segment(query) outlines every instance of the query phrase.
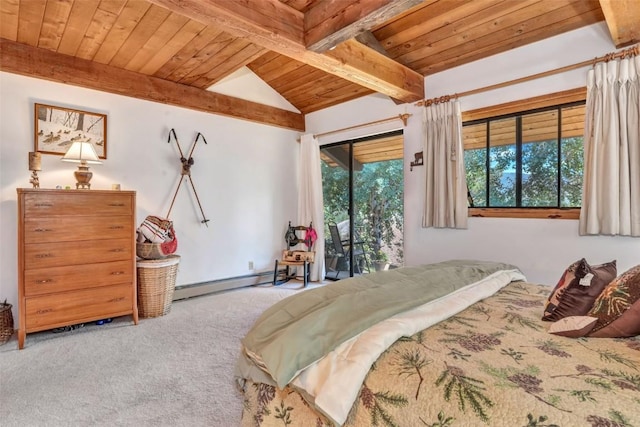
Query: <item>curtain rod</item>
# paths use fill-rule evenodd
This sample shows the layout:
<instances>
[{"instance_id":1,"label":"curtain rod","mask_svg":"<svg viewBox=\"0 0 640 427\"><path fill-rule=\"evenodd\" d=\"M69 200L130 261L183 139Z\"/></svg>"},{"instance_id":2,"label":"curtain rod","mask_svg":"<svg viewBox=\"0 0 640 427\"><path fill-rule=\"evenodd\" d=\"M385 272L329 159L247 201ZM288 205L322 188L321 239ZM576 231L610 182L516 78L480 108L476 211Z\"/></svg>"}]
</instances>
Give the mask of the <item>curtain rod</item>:
<instances>
[{"instance_id":1,"label":"curtain rod","mask_svg":"<svg viewBox=\"0 0 640 427\"><path fill-rule=\"evenodd\" d=\"M458 99L458 97L467 96L508 86L552 75L569 71L589 65L594 65L599 62L612 60L618 58L622 58L626 56L640 55L640 45L637 45L619 52L610 53L601 57L597 57L593 59L543 72L508 81L471 90L459 93L429 99L425 99L414 104L417 106L428 106L442 102L447 102L452 98Z\"/></svg>"},{"instance_id":2,"label":"curtain rod","mask_svg":"<svg viewBox=\"0 0 640 427\"><path fill-rule=\"evenodd\" d=\"M407 125L407 120L412 114L405 113L397 116L390 117L388 118L375 121L335 130L317 134L313 134L314 138L318 138L324 136L332 134L346 131L363 127L371 126L377 124L383 123L395 120L401 120L406 127ZM300 138L298 138L297 141L300 142Z\"/></svg>"}]
</instances>

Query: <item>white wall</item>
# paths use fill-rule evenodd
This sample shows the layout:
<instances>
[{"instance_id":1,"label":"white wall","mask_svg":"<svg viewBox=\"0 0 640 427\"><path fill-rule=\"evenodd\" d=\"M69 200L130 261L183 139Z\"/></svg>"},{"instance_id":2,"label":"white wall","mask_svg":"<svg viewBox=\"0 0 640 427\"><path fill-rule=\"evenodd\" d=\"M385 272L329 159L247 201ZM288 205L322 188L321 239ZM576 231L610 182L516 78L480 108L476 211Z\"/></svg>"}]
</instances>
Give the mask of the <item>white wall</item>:
<instances>
[{"instance_id":1,"label":"white wall","mask_svg":"<svg viewBox=\"0 0 640 427\"><path fill-rule=\"evenodd\" d=\"M214 92L243 99L254 102L268 105L290 111L300 113L300 111L255 74L248 67L244 66L224 78L209 88L208 90Z\"/></svg>"},{"instance_id":2,"label":"white wall","mask_svg":"<svg viewBox=\"0 0 640 427\"><path fill-rule=\"evenodd\" d=\"M210 221L208 227L200 223L201 214L187 180L182 184L171 213L179 243L177 254L182 256L176 284L190 284L244 275L272 269L274 260L282 249L287 222L297 217L297 196L294 177L298 158L297 132L249 122L11 74L0 72L0 243L0 299L17 304L17 220L16 187L29 187L28 152L34 150L33 102L90 110L108 115L108 158L100 165L92 165L92 189L111 189L111 183L121 183L122 189L137 191L137 225L149 214L166 215L179 180L181 167L176 143L167 144L168 131L174 127L183 150L189 152L198 131L204 135L209 144L198 143L193 155L195 162L191 172L204 212ZM78 166L60 161L60 156L42 155L41 188L54 188L58 185L75 187L73 172ZM254 261L254 270L248 270L248 261Z\"/></svg>"},{"instance_id":3,"label":"white wall","mask_svg":"<svg viewBox=\"0 0 640 427\"><path fill-rule=\"evenodd\" d=\"M455 258L468 258L509 262L519 266L530 281L555 285L563 270L572 262L583 257L593 264L617 259L620 272L640 263L640 238L593 236L582 237L578 235L578 220L470 218L468 230L422 229L421 225L424 184L424 168L416 168L410 173L409 165L414 153L422 150L421 125L421 109L412 105L396 105L385 97L373 95L307 115L307 132L320 133L377 120L407 112L413 114L405 130L405 225L404 229L405 261L407 266ZM580 62L615 51L604 23L591 26L550 39L452 69L426 78L425 91L428 98L457 93L525 76ZM471 96L460 98L463 111L569 89L584 86L586 69L574 71ZM401 122L394 124L380 125L320 139L323 144L397 128Z\"/></svg>"}]
</instances>

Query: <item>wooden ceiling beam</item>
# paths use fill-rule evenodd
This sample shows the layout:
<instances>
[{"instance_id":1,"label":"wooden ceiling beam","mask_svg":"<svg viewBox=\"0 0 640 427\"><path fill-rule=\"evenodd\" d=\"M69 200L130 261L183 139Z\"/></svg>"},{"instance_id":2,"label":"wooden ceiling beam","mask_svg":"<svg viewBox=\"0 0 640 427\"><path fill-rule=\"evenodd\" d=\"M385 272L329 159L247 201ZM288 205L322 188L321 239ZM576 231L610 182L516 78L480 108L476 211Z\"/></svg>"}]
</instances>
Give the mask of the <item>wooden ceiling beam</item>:
<instances>
[{"instance_id":1,"label":"wooden ceiling beam","mask_svg":"<svg viewBox=\"0 0 640 427\"><path fill-rule=\"evenodd\" d=\"M640 2L637 0L599 0L611 36L616 48L622 48L640 42Z\"/></svg>"},{"instance_id":2,"label":"wooden ceiling beam","mask_svg":"<svg viewBox=\"0 0 640 427\"><path fill-rule=\"evenodd\" d=\"M222 27L225 31L238 37L242 37L258 45L309 65L321 70L404 102L414 102L424 98L424 77L411 69L353 40L349 40L339 44L335 49L322 54L307 50L304 41L304 14L277 0L263 0L259 2L216 0L205 2L198 0L149 0L153 3L207 25Z\"/></svg>"},{"instance_id":3,"label":"wooden ceiling beam","mask_svg":"<svg viewBox=\"0 0 640 427\"><path fill-rule=\"evenodd\" d=\"M372 32L367 30L355 37L355 40L385 56L390 57L389 53L386 50L381 43L380 43ZM402 101L394 98L390 98L397 106L403 103Z\"/></svg>"},{"instance_id":4,"label":"wooden ceiling beam","mask_svg":"<svg viewBox=\"0 0 640 427\"><path fill-rule=\"evenodd\" d=\"M361 33L354 38L361 43L370 48L375 50L380 53L388 57L390 57L389 53L386 50L381 43L380 43L372 32L367 30Z\"/></svg>"},{"instance_id":5,"label":"wooden ceiling beam","mask_svg":"<svg viewBox=\"0 0 640 427\"><path fill-rule=\"evenodd\" d=\"M8 72L102 91L135 98L231 117L303 132L305 128L303 115L285 110L212 92L146 75L34 47L0 38L0 71Z\"/></svg>"},{"instance_id":6,"label":"wooden ceiling beam","mask_svg":"<svg viewBox=\"0 0 640 427\"><path fill-rule=\"evenodd\" d=\"M340 1L326 0L319 0L304 14L304 36L307 49L318 53L322 53L347 40L354 38L360 34L377 26L421 3L423 0L369 0L365 1L357 0L344 0Z\"/></svg>"}]
</instances>

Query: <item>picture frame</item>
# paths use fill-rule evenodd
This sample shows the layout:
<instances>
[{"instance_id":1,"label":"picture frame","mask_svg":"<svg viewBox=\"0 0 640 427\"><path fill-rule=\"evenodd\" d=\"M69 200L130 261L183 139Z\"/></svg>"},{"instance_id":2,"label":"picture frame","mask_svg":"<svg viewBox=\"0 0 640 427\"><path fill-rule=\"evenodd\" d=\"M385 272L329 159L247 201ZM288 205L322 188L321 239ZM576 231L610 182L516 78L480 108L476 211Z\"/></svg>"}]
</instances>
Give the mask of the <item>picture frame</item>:
<instances>
[{"instance_id":1,"label":"picture frame","mask_svg":"<svg viewBox=\"0 0 640 427\"><path fill-rule=\"evenodd\" d=\"M99 113L38 103L34 103L34 152L63 156L74 141L84 140L91 143L100 159L107 159L107 115Z\"/></svg>"}]
</instances>

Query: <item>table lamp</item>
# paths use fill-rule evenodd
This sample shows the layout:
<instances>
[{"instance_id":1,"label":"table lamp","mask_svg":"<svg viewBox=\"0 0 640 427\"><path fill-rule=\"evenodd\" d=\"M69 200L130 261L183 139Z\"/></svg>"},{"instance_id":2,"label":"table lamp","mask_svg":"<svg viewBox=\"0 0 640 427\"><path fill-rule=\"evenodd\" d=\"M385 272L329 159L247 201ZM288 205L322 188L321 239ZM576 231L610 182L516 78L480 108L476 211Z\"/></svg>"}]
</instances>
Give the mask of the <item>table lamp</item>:
<instances>
[{"instance_id":1,"label":"table lamp","mask_svg":"<svg viewBox=\"0 0 640 427\"><path fill-rule=\"evenodd\" d=\"M89 171L88 164L102 164L98 157L92 144L88 142L76 141L71 146L61 160L71 162L75 162L79 163L78 170L74 172L76 180L76 189L83 188L90 189L90 181L92 177L92 172Z\"/></svg>"}]
</instances>

